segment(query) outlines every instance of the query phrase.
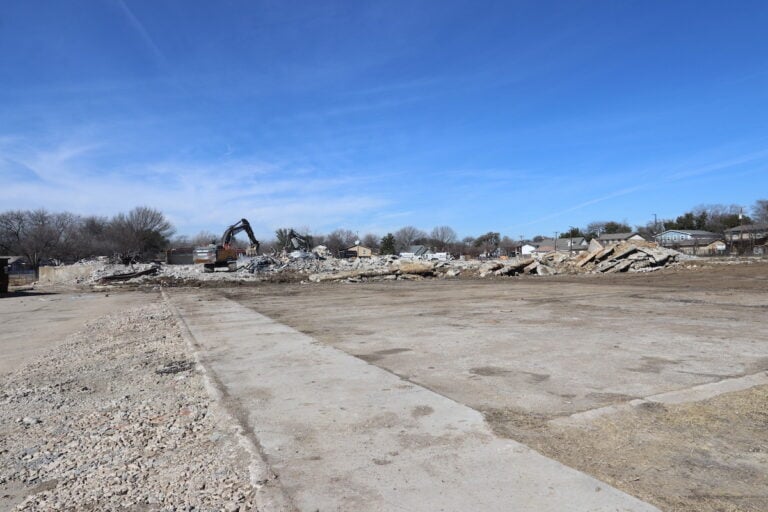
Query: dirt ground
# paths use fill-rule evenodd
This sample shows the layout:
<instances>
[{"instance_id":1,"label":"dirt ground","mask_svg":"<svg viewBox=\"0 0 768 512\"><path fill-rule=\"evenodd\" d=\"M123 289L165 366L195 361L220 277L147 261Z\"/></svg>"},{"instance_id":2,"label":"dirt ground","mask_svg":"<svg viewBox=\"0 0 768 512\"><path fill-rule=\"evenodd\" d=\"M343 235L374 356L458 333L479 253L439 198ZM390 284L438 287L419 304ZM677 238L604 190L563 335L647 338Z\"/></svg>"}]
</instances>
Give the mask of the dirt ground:
<instances>
[{"instance_id":1,"label":"dirt ground","mask_svg":"<svg viewBox=\"0 0 768 512\"><path fill-rule=\"evenodd\" d=\"M649 274L539 278L313 285L271 285L211 290L207 293L224 295L340 349L484 413L495 433L526 443L542 453L595 476L627 492L669 511L768 511L768 387L758 387L696 402L673 405L648 404L604 416L578 428L556 425L549 420L657 394L767 371L768 367L768 339L763 328L768 306L768 263L708 265Z\"/></svg>"}]
</instances>

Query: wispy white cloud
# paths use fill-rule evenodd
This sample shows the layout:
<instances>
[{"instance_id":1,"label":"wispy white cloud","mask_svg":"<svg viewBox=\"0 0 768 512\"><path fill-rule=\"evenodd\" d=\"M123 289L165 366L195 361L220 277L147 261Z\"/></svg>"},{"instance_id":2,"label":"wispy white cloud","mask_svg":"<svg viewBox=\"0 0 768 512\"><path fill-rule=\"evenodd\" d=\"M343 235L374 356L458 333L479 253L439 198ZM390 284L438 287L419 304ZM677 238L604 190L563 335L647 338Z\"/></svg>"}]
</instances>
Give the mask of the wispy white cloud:
<instances>
[{"instance_id":1,"label":"wispy white cloud","mask_svg":"<svg viewBox=\"0 0 768 512\"><path fill-rule=\"evenodd\" d=\"M166 60L159 48L144 26L139 19L135 16L133 12L126 4L123 0L116 0L116 4L126 18L129 24L136 32L144 45L151 55L155 63L160 67L166 67Z\"/></svg>"},{"instance_id":2,"label":"wispy white cloud","mask_svg":"<svg viewBox=\"0 0 768 512\"><path fill-rule=\"evenodd\" d=\"M0 166L0 175L8 186L0 187L0 209L33 208L42 207L58 211L70 211L81 214L111 215L138 205L148 205L163 210L182 233L193 233L201 229L213 230L231 223L238 218L247 216L260 236L270 236L276 227L307 225L317 232L330 230L345 222L383 207L388 203L388 199L361 189L361 180L336 175L332 177L308 176L306 167L295 171L289 167L253 160L228 161L190 164L182 161L167 161L121 167L115 166L96 169L88 157L100 147L96 145L69 144L12 156L14 161L40 179L13 179L14 167Z\"/></svg>"}]
</instances>

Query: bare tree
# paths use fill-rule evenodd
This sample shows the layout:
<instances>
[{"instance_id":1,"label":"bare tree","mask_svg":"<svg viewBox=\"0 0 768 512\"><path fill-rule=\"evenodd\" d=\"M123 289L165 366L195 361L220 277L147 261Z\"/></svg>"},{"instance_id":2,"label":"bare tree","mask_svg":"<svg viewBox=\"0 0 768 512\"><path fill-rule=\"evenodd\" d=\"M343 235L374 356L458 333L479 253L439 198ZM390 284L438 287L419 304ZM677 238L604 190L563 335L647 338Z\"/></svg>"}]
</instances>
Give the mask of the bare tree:
<instances>
[{"instance_id":1,"label":"bare tree","mask_svg":"<svg viewBox=\"0 0 768 512\"><path fill-rule=\"evenodd\" d=\"M444 250L457 241L457 234L450 226L436 226L431 232L430 237L434 242L439 250Z\"/></svg>"},{"instance_id":2,"label":"bare tree","mask_svg":"<svg viewBox=\"0 0 768 512\"><path fill-rule=\"evenodd\" d=\"M356 235L353 231L345 229L337 229L326 236L323 243L334 256L338 256L341 251L345 250L353 245L356 239Z\"/></svg>"},{"instance_id":3,"label":"bare tree","mask_svg":"<svg viewBox=\"0 0 768 512\"><path fill-rule=\"evenodd\" d=\"M764 199L756 201L752 208L752 217L755 222L764 223L768 223L768 200Z\"/></svg>"},{"instance_id":4,"label":"bare tree","mask_svg":"<svg viewBox=\"0 0 768 512\"><path fill-rule=\"evenodd\" d=\"M21 241L25 235L27 223L27 217L25 212L20 210L12 210L0 214L0 251L4 254L12 255L20 253L20 247Z\"/></svg>"},{"instance_id":5,"label":"bare tree","mask_svg":"<svg viewBox=\"0 0 768 512\"><path fill-rule=\"evenodd\" d=\"M479 254L480 250L475 247L476 238L471 236L465 236L459 243L455 244L454 248L454 252L459 254L466 254L475 257Z\"/></svg>"},{"instance_id":6,"label":"bare tree","mask_svg":"<svg viewBox=\"0 0 768 512\"><path fill-rule=\"evenodd\" d=\"M405 226L394 233L396 244L396 249L400 252L406 251L416 240L426 238L426 232L412 226Z\"/></svg>"},{"instance_id":7,"label":"bare tree","mask_svg":"<svg viewBox=\"0 0 768 512\"><path fill-rule=\"evenodd\" d=\"M107 217L93 216L87 216L78 219L71 242L71 259L76 260L94 256L107 255L114 253L114 245L109 236L109 230L110 222Z\"/></svg>"},{"instance_id":8,"label":"bare tree","mask_svg":"<svg viewBox=\"0 0 768 512\"><path fill-rule=\"evenodd\" d=\"M0 245L5 253L23 255L36 270L44 259L63 258L72 252L73 245L76 240L75 234L79 219L70 213L51 213L43 209L31 211L12 211L3 213L0 217Z\"/></svg>"},{"instance_id":9,"label":"bare tree","mask_svg":"<svg viewBox=\"0 0 768 512\"><path fill-rule=\"evenodd\" d=\"M363 246L370 248L375 251L379 250L380 244L380 239L377 235L370 233L366 233L363 237L361 242Z\"/></svg>"},{"instance_id":10,"label":"bare tree","mask_svg":"<svg viewBox=\"0 0 768 512\"><path fill-rule=\"evenodd\" d=\"M518 242L505 235L501 240L498 247L502 250L503 254L509 256L514 255L520 246L520 242Z\"/></svg>"},{"instance_id":11,"label":"bare tree","mask_svg":"<svg viewBox=\"0 0 768 512\"><path fill-rule=\"evenodd\" d=\"M120 213L113 218L110 224L110 235L115 245L117 252L125 256L149 258L165 247L174 230L171 224L160 211L147 207L135 207L127 214Z\"/></svg>"},{"instance_id":12,"label":"bare tree","mask_svg":"<svg viewBox=\"0 0 768 512\"><path fill-rule=\"evenodd\" d=\"M489 232L475 239L474 246L483 250L487 254L495 253L499 246L500 242L500 234L496 232Z\"/></svg>"}]
</instances>

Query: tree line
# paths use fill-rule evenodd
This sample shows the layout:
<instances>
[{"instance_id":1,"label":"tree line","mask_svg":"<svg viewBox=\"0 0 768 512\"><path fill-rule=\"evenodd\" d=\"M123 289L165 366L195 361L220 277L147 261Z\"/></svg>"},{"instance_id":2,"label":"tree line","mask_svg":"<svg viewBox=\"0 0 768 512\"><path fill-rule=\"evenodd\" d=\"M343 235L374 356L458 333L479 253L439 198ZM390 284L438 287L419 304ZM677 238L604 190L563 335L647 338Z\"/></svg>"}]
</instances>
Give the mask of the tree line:
<instances>
[{"instance_id":1,"label":"tree line","mask_svg":"<svg viewBox=\"0 0 768 512\"><path fill-rule=\"evenodd\" d=\"M94 256L110 256L119 261L150 260L166 248L205 245L218 240L220 236L206 231L192 237L183 235L174 237L175 228L161 211L145 206L138 206L126 213L119 213L111 217L97 216L81 216L69 213L52 213L44 209L30 210L13 210L0 213L0 254L23 256L35 269L48 260L70 262ZM538 235L529 240L515 239L491 231L475 237L469 236L460 239L454 229L445 225L435 227L428 232L410 225L381 236L373 233L367 233L360 237L352 230L340 228L326 234L309 234L307 230L299 231L311 246L324 245L336 256L357 242L381 254L395 254L408 251L411 246L423 245L435 251L476 256L491 253L514 254L523 242L538 242L549 236ZM667 229L694 229L721 233L726 229L747 223L768 223L768 200L761 199L755 202L747 215L739 205L704 205L696 207L673 219L653 219L644 225L632 227L625 222L613 221L594 221L583 227L570 227L557 234L560 238L579 237L593 238L603 234L635 231L648 238ZM290 228L276 230L275 239L261 243L265 252L283 249Z\"/></svg>"},{"instance_id":2,"label":"tree line","mask_svg":"<svg viewBox=\"0 0 768 512\"><path fill-rule=\"evenodd\" d=\"M738 205L700 205L674 218L666 219L651 219L646 224L635 226L634 229L625 222L609 221L596 221L589 224L585 228L572 227L559 233L559 238L579 237L592 238L604 234L612 234L626 232L636 232L648 238L667 230L699 230L722 234L728 229L743 225L754 223L768 223L768 200L757 200L753 206L749 209L749 213L745 213L744 208Z\"/></svg>"},{"instance_id":3,"label":"tree line","mask_svg":"<svg viewBox=\"0 0 768 512\"><path fill-rule=\"evenodd\" d=\"M35 268L50 260L57 260L70 262L93 256L107 255L123 261L152 259L160 251L167 247L174 232L173 226L159 210L140 205L126 213L119 213L111 217L91 216L81 216L70 213L52 213L44 209L30 210L13 210L0 213L0 254L23 256Z\"/></svg>"}]
</instances>

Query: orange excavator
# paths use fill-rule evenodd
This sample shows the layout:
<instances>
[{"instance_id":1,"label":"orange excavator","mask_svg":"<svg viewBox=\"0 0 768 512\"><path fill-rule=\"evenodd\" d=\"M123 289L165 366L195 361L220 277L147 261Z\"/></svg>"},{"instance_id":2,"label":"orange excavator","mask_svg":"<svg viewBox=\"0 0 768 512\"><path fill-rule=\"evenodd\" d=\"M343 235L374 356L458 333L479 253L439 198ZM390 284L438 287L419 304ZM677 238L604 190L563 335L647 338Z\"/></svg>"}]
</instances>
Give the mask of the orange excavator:
<instances>
[{"instance_id":1,"label":"orange excavator","mask_svg":"<svg viewBox=\"0 0 768 512\"><path fill-rule=\"evenodd\" d=\"M258 256L260 244L254 235L248 220L243 218L238 222L228 227L222 236L220 243L217 245L213 243L207 246L196 247L194 250L194 258L193 260L195 264L203 264L203 271L208 273L214 272L216 268L227 267L229 271L237 271L238 250L231 245L235 235L243 231L246 233L250 241L250 246L244 251L247 256Z\"/></svg>"}]
</instances>

